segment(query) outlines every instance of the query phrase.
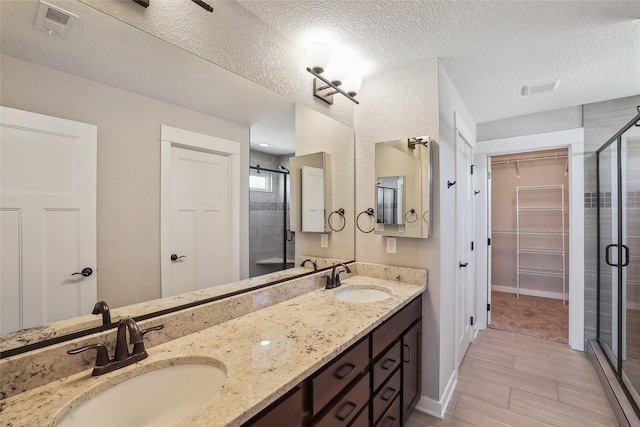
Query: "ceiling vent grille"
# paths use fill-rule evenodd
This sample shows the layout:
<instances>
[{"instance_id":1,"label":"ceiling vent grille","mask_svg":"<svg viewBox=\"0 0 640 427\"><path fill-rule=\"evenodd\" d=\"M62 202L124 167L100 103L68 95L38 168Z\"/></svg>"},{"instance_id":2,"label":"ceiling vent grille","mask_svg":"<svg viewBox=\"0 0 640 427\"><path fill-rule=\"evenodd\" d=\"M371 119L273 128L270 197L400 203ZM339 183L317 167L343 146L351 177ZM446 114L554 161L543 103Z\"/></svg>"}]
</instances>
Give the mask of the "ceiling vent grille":
<instances>
[{"instance_id":1,"label":"ceiling vent grille","mask_svg":"<svg viewBox=\"0 0 640 427\"><path fill-rule=\"evenodd\" d=\"M56 34L63 37L67 37L72 27L78 19L78 16L55 6L49 4L41 0L40 3L36 19L35 26L48 32L51 34Z\"/></svg>"},{"instance_id":2,"label":"ceiling vent grille","mask_svg":"<svg viewBox=\"0 0 640 427\"><path fill-rule=\"evenodd\" d=\"M552 81L548 82L531 85L523 86L521 91L521 95L526 96L538 94L557 90L559 83L559 79L557 79Z\"/></svg>"}]
</instances>

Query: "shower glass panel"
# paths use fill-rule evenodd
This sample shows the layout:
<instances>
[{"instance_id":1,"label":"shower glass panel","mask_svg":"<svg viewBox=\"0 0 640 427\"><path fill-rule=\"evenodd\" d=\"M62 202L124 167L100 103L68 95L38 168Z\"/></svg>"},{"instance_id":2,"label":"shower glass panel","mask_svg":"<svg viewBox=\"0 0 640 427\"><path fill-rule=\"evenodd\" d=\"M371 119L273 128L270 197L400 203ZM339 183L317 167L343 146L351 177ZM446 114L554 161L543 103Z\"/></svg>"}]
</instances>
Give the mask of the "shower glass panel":
<instances>
[{"instance_id":1,"label":"shower glass panel","mask_svg":"<svg viewBox=\"0 0 640 427\"><path fill-rule=\"evenodd\" d=\"M625 301L624 325L625 339L624 345L625 357L622 366L633 391L640 390L640 127L633 127L622 136L621 146L623 153L622 159L623 173L622 180L624 197L622 201L623 207L623 244L627 247L629 260L628 266L623 270L623 277Z\"/></svg>"},{"instance_id":2,"label":"shower glass panel","mask_svg":"<svg viewBox=\"0 0 640 427\"><path fill-rule=\"evenodd\" d=\"M250 166L249 189L249 276L253 277L294 267L295 248L294 235L290 230L290 184L289 175L287 171Z\"/></svg>"},{"instance_id":3,"label":"shower glass panel","mask_svg":"<svg viewBox=\"0 0 640 427\"><path fill-rule=\"evenodd\" d=\"M608 256L617 256L613 253L615 248L608 246L617 239L617 227L616 223L617 213L617 204L612 202L612 195L616 195L617 181L615 174L617 170L617 144L611 144L599 154L598 161L599 245L599 269L600 285L598 290L599 294L599 338L609 358L613 363L615 369L617 369L617 346L614 342L614 324L613 319L617 318L615 311L614 296L617 292L616 268L607 264L608 258L604 256L609 251Z\"/></svg>"},{"instance_id":4,"label":"shower glass panel","mask_svg":"<svg viewBox=\"0 0 640 427\"><path fill-rule=\"evenodd\" d=\"M598 339L618 379L635 410L639 415L640 389L640 121L640 106L638 115L608 141L597 151L598 213Z\"/></svg>"}]
</instances>

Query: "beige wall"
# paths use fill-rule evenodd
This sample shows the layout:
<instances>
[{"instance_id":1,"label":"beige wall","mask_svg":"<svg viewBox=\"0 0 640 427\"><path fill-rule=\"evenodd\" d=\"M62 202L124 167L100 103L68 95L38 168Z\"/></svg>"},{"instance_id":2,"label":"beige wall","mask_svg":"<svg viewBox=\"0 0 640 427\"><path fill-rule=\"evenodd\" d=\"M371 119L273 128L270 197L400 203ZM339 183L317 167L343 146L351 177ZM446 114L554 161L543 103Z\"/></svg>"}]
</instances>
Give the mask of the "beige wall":
<instances>
[{"instance_id":1,"label":"beige wall","mask_svg":"<svg viewBox=\"0 0 640 427\"><path fill-rule=\"evenodd\" d=\"M112 308L160 298L160 125L164 124L235 141L241 145L241 170L248 170L249 129L233 123L65 73L8 56L2 54L0 105L97 125L98 129L97 213L98 298L106 300ZM248 260L248 173L240 176L241 198L241 260Z\"/></svg>"},{"instance_id":2,"label":"beige wall","mask_svg":"<svg viewBox=\"0 0 640 427\"><path fill-rule=\"evenodd\" d=\"M355 112L356 146L356 214L375 205L375 143L421 135L429 135L437 141L433 151L433 203L432 212L433 234L430 239L398 238L396 254L387 254L385 236L356 232L356 259L360 261L428 269L428 290L423 303L423 355L422 394L430 404L438 405L455 370L455 335L454 331L455 281L456 270L454 241L449 237L455 235L455 190L447 191L446 179L455 180L454 172L454 117L457 112L475 137L475 123L446 72L437 59L433 59L365 82L359 96L361 103Z\"/></svg>"}]
</instances>

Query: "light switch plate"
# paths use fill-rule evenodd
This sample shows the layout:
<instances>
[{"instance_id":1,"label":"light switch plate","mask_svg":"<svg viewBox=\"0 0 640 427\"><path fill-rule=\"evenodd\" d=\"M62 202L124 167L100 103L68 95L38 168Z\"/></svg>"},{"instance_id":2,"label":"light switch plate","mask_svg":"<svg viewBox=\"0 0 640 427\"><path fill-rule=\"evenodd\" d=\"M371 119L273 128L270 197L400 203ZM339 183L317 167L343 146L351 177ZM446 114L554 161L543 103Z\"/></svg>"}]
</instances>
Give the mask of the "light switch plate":
<instances>
[{"instance_id":1,"label":"light switch plate","mask_svg":"<svg viewBox=\"0 0 640 427\"><path fill-rule=\"evenodd\" d=\"M328 248L328 235L326 234L321 234L321 247L324 248Z\"/></svg>"},{"instance_id":2,"label":"light switch plate","mask_svg":"<svg viewBox=\"0 0 640 427\"><path fill-rule=\"evenodd\" d=\"M396 253L396 249L397 239L394 237L387 237L386 240L386 252L391 254L395 254Z\"/></svg>"}]
</instances>

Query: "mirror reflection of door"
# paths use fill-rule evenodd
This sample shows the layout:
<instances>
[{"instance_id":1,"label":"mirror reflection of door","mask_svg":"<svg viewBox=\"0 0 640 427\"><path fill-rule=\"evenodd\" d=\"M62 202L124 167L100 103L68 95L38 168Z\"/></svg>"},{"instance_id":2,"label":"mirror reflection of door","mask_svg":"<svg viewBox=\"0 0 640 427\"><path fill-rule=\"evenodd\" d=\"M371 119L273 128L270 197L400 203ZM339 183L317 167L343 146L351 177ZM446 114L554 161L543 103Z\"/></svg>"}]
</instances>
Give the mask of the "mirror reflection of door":
<instances>
[{"instance_id":1,"label":"mirror reflection of door","mask_svg":"<svg viewBox=\"0 0 640 427\"><path fill-rule=\"evenodd\" d=\"M97 130L96 126L4 107L0 107L1 117L0 151L1 255L1 321L0 328L3 333L89 314L97 298L96 261L96 184Z\"/></svg>"},{"instance_id":2,"label":"mirror reflection of door","mask_svg":"<svg viewBox=\"0 0 640 427\"><path fill-rule=\"evenodd\" d=\"M170 296L206 288L238 280L239 272L239 252L233 248L237 247L239 226L237 213L234 218L233 190L238 174L232 172L232 153L223 151L225 145L234 145L233 141L226 141L210 136L163 126L162 139L171 142L166 151L167 159L163 159L163 202L170 206L163 206L164 225L168 228L162 236L162 297ZM218 141L224 141L221 148Z\"/></svg>"}]
</instances>

